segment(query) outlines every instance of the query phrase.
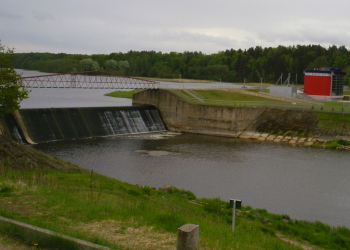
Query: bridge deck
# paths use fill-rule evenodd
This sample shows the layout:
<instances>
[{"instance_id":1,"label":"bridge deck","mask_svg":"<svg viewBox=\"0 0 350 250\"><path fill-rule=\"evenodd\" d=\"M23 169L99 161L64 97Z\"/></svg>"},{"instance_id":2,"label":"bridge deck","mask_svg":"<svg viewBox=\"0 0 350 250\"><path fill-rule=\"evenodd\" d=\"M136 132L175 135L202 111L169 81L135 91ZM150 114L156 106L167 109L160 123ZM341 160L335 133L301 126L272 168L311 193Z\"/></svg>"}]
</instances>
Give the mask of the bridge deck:
<instances>
[{"instance_id":1,"label":"bridge deck","mask_svg":"<svg viewBox=\"0 0 350 250\"><path fill-rule=\"evenodd\" d=\"M155 89L159 88L159 82L152 81L138 78L114 74L112 73L100 71L83 71L81 72L74 72L58 74L43 75L37 76L23 77L21 78L23 83L26 88L71 88L94 89Z\"/></svg>"}]
</instances>

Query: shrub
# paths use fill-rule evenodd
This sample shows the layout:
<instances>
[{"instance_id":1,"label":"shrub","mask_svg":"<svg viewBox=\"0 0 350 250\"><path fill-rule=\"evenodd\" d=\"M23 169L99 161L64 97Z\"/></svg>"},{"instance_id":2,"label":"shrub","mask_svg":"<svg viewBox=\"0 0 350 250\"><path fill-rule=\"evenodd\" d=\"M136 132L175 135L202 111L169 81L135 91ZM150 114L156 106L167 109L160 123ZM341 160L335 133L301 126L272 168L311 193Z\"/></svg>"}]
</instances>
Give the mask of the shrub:
<instances>
[{"instance_id":1,"label":"shrub","mask_svg":"<svg viewBox=\"0 0 350 250\"><path fill-rule=\"evenodd\" d=\"M350 145L350 141L343 139L337 139L336 142L341 145L345 146L349 146Z\"/></svg>"}]
</instances>

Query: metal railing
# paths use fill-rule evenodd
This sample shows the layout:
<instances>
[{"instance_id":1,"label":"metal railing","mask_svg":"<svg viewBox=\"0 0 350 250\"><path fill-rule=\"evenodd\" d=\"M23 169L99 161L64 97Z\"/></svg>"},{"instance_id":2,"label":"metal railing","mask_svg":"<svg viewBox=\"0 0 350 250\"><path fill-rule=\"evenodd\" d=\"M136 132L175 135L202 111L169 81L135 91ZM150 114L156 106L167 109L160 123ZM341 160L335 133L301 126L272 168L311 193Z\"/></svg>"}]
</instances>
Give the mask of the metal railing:
<instances>
[{"instance_id":1,"label":"metal railing","mask_svg":"<svg viewBox=\"0 0 350 250\"><path fill-rule=\"evenodd\" d=\"M186 89L187 93L188 92L195 97L203 102L206 100L204 100L205 98L204 97L192 89Z\"/></svg>"},{"instance_id":2,"label":"metal railing","mask_svg":"<svg viewBox=\"0 0 350 250\"><path fill-rule=\"evenodd\" d=\"M185 101L191 104L210 105L220 106L241 107L263 107L270 108L287 109L294 110L311 111L324 112L344 114L350 114L350 105L336 106L325 106L315 105L311 103L309 104L305 104L294 102L289 102L257 101L232 101L226 100L204 99L201 101L196 98L192 98L184 94L180 91L176 89L166 89Z\"/></svg>"}]
</instances>

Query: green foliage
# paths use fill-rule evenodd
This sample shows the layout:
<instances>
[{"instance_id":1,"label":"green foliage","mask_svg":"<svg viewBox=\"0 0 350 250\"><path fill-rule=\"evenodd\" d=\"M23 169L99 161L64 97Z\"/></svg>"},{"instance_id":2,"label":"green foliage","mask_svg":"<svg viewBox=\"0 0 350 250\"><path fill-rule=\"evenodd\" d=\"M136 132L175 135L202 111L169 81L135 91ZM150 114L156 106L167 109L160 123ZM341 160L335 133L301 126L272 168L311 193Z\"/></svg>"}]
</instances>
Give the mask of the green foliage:
<instances>
[{"instance_id":1,"label":"green foliage","mask_svg":"<svg viewBox=\"0 0 350 250\"><path fill-rule=\"evenodd\" d=\"M229 212L228 209L227 203L226 203L222 201L218 198L213 198L215 199L202 199L203 205L204 210L210 213L212 213L218 215L223 215L228 213Z\"/></svg>"},{"instance_id":2,"label":"green foliage","mask_svg":"<svg viewBox=\"0 0 350 250\"><path fill-rule=\"evenodd\" d=\"M28 98L28 92L25 88L22 82L21 77L14 69L14 67L11 63L16 56L13 49L7 48L1 44L0 40L0 115L11 113L20 108L19 104L23 99Z\"/></svg>"},{"instance_id":3,"label":"green foliage","mask_svg":"<svg viewBox=\"0 0 350 250\"><path fill-rule=\"evenodd\" d=\"M118 73L123 75L127 75L128 74L128 70L130 67L130 65L128 61L126 60L120 60L119 63L119 71Z\"/></svg>"},{"instance_id":4,"label":"green foliage","mask_svg":"<svg viewBox=\"0 0 350 250\"><path fill-rule=\"evenodd\" d=\"M94 61L90 58L86 59L84 59L80 61L80 67L82 71L86 71L99 70L100 68L98 63Z\"/></svg>"},{"instance_id":5,"label":"green foliage","mask_svg":"<svg viewBox=\"0 0 350 250\"><path fill-rule=\"evenodd\" d=\"M108 60L106 62L106 71L114 73L118 70L118 65L116 61L112 59Z\"/></svg>"},{"instance_id":6,"label":"green foliage","mask_svg":"<svg viewBox=\"0 0 350 250\"><path fill-rule=\"evenodd\" d=\"M171 190L172 195L175 196L181 197L184 198L191 200L195 200L196 198L196 197L191 191L180 189L175 188L177 187L172 187Z\"/></svg>"},{"instance_id":7,"label":"green foliage","mask_svg":"<svg viewBox=\"0 0 350 250\"><path fill-rule=\"evenodd\" d=\"M6 185L2 185L4 186L0 186L0 197L1 195L4 196L9 196L13 190L13 187Z\"/></svg>"},{"instance_id":8,"label":"green foliage","mask_svg":"<svg viewBox=\"0 0 350 250\"><path fill-rule=\"evenodd\" d=\"M303 83L303 70L331 66L345 68L348 73L345 77L345 82L349 83L350 75L349 71L350 63L349 59L350 53L344 46L324 48L319 45L299 45L287 47L283 46L264 48L258 46L244 51L240 49L236 50L231 49L208 55L201 52L192 52L186 51L182 53L178 53L174 52L166 53L151 51L130 51L126 53L112 53L108 55L101 54L88 56L89 55L78 55L42 53L24 53L18 54L18 58L12 62L18 68L37 70L54 73L66 70L71 72L73 68L84 70L82 65L80 65L80 61L90 58L99 65L105 65L106 70L112 72L116 72L120 74L144 77L179 78L180 73L182 78L210 80L219 81L220 79L225 82L243 82L244 78L247 82L259 82L262 77L264 83L275 83L281 74L285 76L291 73L293 84L296 74L298 84ZM114 61L118 65L116 70Z\"/></svg>"},{"instance_id":9,"label":"green foliage","mask_svg":"<svg viewBox=\"0 0 350 250\"><path fill-rule=\"evenodd\" d=\"M334 140L328 141L325 143L325 147L329 148L333 148L333 149L344 146L350 146L350 141L343 139L336 139Z\"/></svg>"},{"instance_id":10,"label":"green foliage","mask_svg":"<svg viewBox=\"0 0 350 250\"><path fill-rule=\"evenodd\" d=\"M341 145L345 146L349 146L350 145L350 141L343 139L338 139L336 140L338 144L339 143Z\"/></svg>"}]
</instances>

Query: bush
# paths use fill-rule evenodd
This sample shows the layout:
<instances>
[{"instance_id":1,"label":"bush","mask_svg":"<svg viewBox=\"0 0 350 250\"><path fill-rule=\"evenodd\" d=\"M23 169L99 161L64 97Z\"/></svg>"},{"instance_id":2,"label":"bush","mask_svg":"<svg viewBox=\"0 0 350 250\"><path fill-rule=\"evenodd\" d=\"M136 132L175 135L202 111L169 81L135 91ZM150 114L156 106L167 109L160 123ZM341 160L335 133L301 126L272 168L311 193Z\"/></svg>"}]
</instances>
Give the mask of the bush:
<instances>
[{"instance_id":1,"label":"bush","mask_svg":"<svg viewBox=\"0 0 350 250\"><path fill-rule=\"evenodd\" d=\"M336 142L341 145L345 146L349 146L350 145L350 141L343 139L337 139Z\"/></svg>"},{"instance_id":2,"label":"bush","mask_svg":"<svg viewBox=\"0 0 350 250\"><path fill-rule=\"evenodd\" d=\"M328 148L336 149L337 147L341 147L341 145L335 140L330 140L332 141L328 141L325 143L325 147Z\"/></svg>"}]
</instances>

